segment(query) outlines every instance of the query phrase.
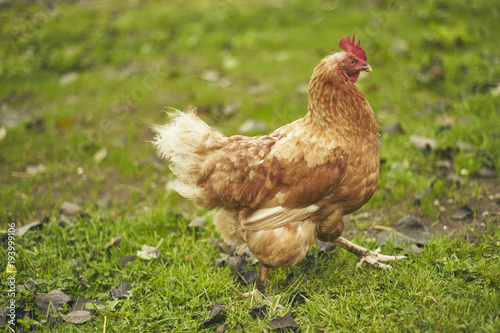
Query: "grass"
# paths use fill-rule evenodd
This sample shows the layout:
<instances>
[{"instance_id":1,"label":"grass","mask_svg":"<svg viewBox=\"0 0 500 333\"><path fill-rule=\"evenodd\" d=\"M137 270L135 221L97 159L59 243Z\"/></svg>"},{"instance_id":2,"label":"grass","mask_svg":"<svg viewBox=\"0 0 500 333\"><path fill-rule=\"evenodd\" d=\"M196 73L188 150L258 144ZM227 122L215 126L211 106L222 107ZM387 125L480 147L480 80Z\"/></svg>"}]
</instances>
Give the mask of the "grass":
<instances>
[{"instance_id":1,"label":"grass","mask_svg":"<svg viewBox=\"0 0 500 333\"><path fill-rule=\"evenodd\" d=\"M0 3L0 126L6 134L0 141L0 229L6 230L9 222L19 226L48 217L43 229L16 239L18 282L34 281L36 294L58 289L72 295L105 302L93 320L79 327L64 322L52 326L38 309L33 318L23 317L18 325L43 332L72 331L168 331L195 331L207 315L206 307L215 300L225 304L233 331L263 331L273 316L285 314L290 308L303 331L478 331L491 332L500 330L498 238L498 178L480 178L481 169L500 171L500 139L499 48L496 36L500 8L495 1L430 1L399 4L381 1L280 1L238 3L234 1L50 1L40 3L25 1ZM260 119L270 130L303 116L307 105L306 85L314 67L324 55L337 51L339 37L353 33L360 38L374 72L359 79L358 84L375 111L381 132L381 169L379 190L363 210L376 219L372 222L362 221L364 233L351 224L350 234L356 242L372 248L373 223L391 225L406 214L417 215L436 235L422 253L395 264L391 272L367 268L355 270L355 257L343 251L315 257L312 264L271 271L271 292L285 309L273 309L266 319L253 321L247 313L257 300L240 296L253 287L234 283L229 268L213 268L213 259L221 254L207 243L210 237L216 237L209 213L192 205L168 190L171 173L153 157L151 124L166 122L166 107L183 108L195 104L206 122L229 135L239 133L239 127L246 119ZM122 268L118 263L123 256L137 253L142 244L159 245L161 258L151 261L137 260ZM62 227L56 224L63 201L80 203L85 214ZM430 153L418 151L408 140L411 134L436 139L438 149ZM121 280L133 285L133 295L116 302L109 297L109 288L117 288ZM16 293L16 306L27 311L37 309L33 292L24 291ZM208 215L208 225L195 233L176 213L190 217ZM469 206L475 214L464 222L452 219L453 213L462 206ZM453 181L443 176L437 162L446 159L452 164L446 171L462 179ZM401 122L403 133L387 134L381 129L395 121ZM307 290L307 302L298 304L291 301L291 295ZM123 238L118 248L103 248L116 233ZM384 246L385 253L405 252L394 244ZM228 117L220 111L237 104L236 112ZM414 204L414 193L425 193L419 206ZM3 241L0 257L6 264L7 250ZM458 149L457 139L472 146L468 149ZM0 293L1 305L8 304L7 292ZM82 276L90 282L88 287L76 281ZM289 285L286 278L290 272L296 276ZM76 266L75 258L86 264Z\"/></svg>"}]
</instances>

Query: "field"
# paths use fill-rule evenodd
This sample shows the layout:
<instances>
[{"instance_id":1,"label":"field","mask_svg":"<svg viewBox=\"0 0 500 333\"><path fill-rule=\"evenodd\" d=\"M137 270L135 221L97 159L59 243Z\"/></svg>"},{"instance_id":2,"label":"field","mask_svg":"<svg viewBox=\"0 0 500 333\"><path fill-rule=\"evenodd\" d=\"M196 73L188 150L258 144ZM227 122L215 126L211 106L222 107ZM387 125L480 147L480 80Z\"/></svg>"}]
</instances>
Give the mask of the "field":
<instances>
[{"instance_id":1,"label":"field","mask_svg":"<svg viewBox=\"0 0 500 333\"><path fill-rule=\"evenodd\" d=\"M5 238L0 245L1 272L0 319L9 319L7 306L15 299L17 331L51 332L185 332L196 331L259 332L272 330L277 317L291 316L302 332L427 332L500 332L500 127L500 47L498 43L500 4L494 0L399 2L378 0L352 1L286 0L257 1L145 0L55 1L0 1L0 229ZM365 266L355 270L357 257L341 249L325 250L323 244L315 245L306 261L292 268L270 270L269 299L241 296L255 286L235 277L229 265L216 265L225 254L216 244L211 212L193 205L169 189L174 176L154 152L152 125L168 122L167 110L196 106L204 121L225 134L262 135L303 116L307 110L307 84L314 67L324 56L337 51L340 37L354 34L360 39L373 72L362 75L356 84L375 110L380 133L381 163L379 188L368 204L351 216L346 216L346 237L373 250L379 246L373 238L383 229L391 230L408 214L418 221L417 235L430 235L416 248L391 240L382 245L382 253L408 255L388 272ZM78 298L87 300L88 322L75 325L70 314ZM224 320L205 322L210 315L207 307L216 301L225 305ZM65 293L48 308L41 300L53 289ZM8 231L15 224L15 251L9 250ZM267 305L254 320L250 312L260 302ZM150 259L142 250L143 244L157 248ZM13 297L8 277L14 276L17 287ZM243 271L257 267L251 256ZM13 332L14 326L3 325L3 332ZM123 257L136 255L129 264L122 261Z\"/></svg>"}]
</instances>

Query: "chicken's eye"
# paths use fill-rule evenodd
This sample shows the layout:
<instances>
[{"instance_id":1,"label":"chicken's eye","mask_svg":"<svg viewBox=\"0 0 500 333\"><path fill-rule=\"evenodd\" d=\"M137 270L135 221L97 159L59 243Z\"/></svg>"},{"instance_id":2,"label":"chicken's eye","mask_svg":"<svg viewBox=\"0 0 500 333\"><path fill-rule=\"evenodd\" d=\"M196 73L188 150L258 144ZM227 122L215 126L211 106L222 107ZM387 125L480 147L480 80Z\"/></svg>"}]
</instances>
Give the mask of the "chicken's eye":
<instances>
[{"instance_id":1,"label":"chicken's eye","mask_svg":"<svg viewBox=\"0 0 500 333\"><path fill-rule=\"evenodd\" d=\"M356 62L352 59L350 61L351 66L352 65Z\"/></svg>"}]
</instances>

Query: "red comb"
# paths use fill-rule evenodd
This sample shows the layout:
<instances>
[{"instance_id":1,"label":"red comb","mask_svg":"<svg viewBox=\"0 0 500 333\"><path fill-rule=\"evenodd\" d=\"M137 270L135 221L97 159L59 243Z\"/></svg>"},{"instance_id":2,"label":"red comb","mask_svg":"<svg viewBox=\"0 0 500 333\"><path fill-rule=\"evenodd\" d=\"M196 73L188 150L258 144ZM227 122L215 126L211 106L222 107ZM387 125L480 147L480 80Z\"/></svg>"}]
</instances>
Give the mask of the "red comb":
<instances>
[{"instance_id":1,"label":"red comb","mask_svg":"<svg viewBox=\"0 0 500 333\"><path fill-rule=\"evenodd\" d=\"M346 40L346 37L342 37L339 43L339 47L345 51L353 54L357 57L365 61L366 62L367 60L365 51L362 48L359 40L357 44L354 43L355 39L355 37L353 34L352 40L348 35Z\"/></svg>"}]
</instances>

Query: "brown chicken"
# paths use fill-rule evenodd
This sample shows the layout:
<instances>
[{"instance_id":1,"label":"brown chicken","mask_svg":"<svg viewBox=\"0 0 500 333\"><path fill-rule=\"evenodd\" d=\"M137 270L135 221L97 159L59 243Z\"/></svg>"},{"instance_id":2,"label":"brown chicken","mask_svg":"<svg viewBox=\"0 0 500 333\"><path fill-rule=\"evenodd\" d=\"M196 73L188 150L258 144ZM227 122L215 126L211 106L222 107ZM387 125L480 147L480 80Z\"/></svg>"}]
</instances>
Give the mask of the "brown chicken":
<instances>
[{"instance_id":1,"label":"brown chicken","mask_svg":"<svg viewBox=\"0 0 500 333\"><path fill-rule=\"evenodd\" d=\"M168 160L172 171L177 177L174 187L179 194L208 209L218 209L214 221L217 230L227 242L246 243L251 251L259 260L257 289L264 293L268 267L290 267L304 259L316 239L329 241L360 256L358 266L364 261L381 268L391 267L380 262L398 260L405 257L381 255L358 246L341 237L344 229L343 216L359 209L369 200L377 188L379 172L379 153L378 132L374 113L367 100L354 84L362 71L372 72L360 43L354 44L354 36L340 39L339 47L345 51L327 56L317 65L309 82L308 112L304 117L280 128L267 136L249 137L239 135L228 137L212 129L198 117L193 109L174 112L170 124L154 127L157 133L154 143L160 156Z\"/></svg>"}]
</instances>

